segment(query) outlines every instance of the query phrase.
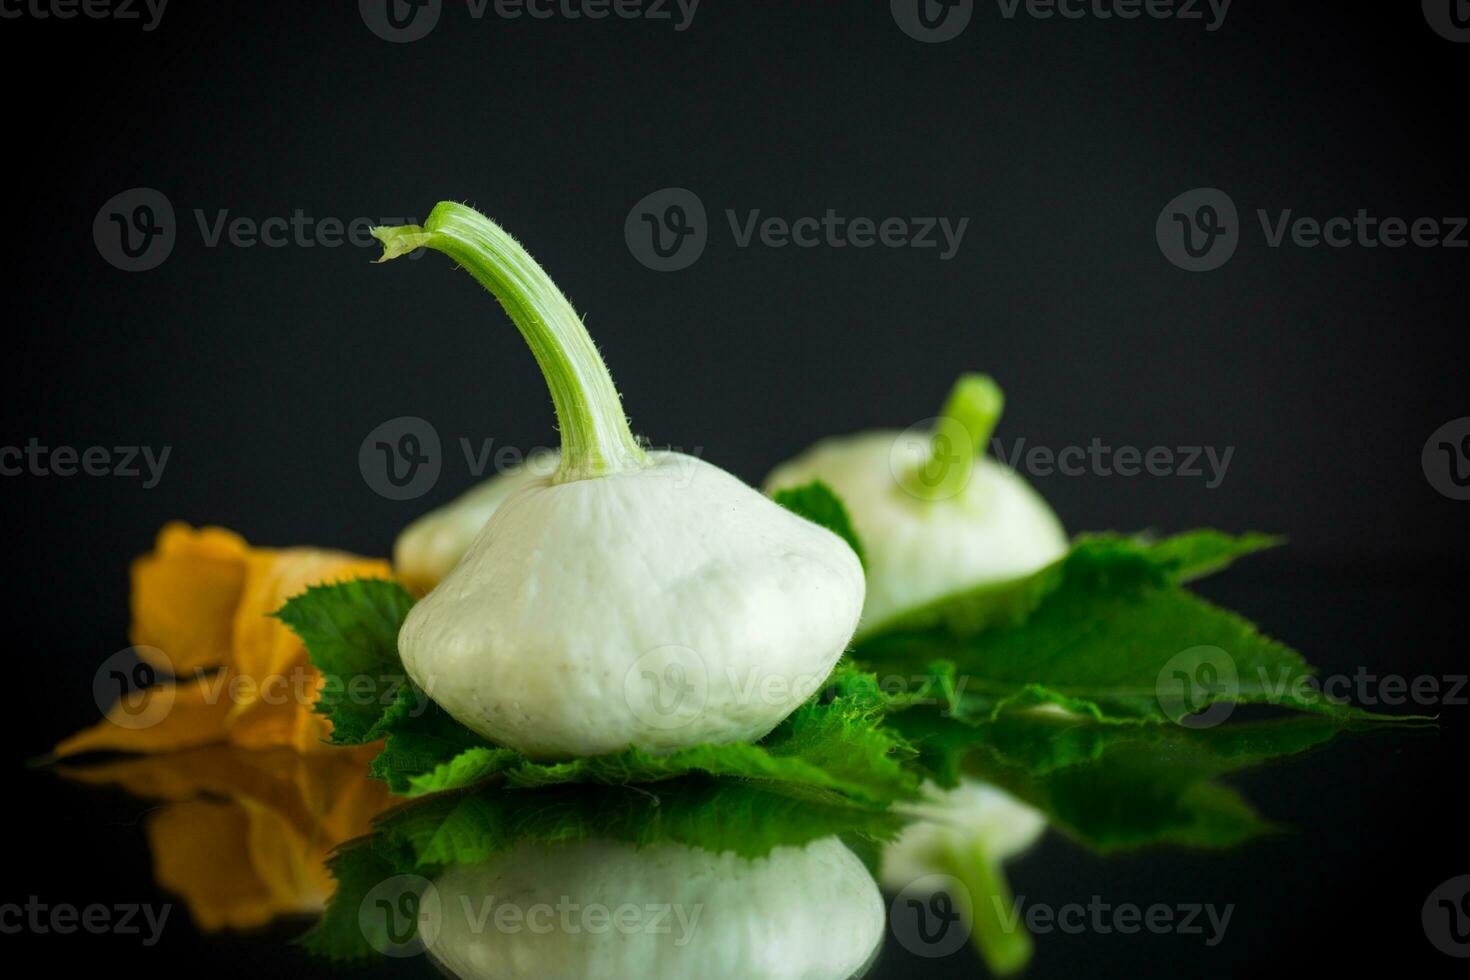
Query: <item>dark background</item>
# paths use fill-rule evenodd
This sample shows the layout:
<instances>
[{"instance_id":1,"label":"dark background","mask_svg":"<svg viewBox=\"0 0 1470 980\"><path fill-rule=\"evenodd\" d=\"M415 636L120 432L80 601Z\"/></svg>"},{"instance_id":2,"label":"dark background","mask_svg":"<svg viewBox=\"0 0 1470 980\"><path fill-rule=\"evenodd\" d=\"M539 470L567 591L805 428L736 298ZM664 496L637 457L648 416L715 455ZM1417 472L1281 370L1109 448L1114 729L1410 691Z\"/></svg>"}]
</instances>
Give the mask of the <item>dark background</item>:
<instances>
[{"instance_id":1,"label":"dark background","mask_svg":"<svg viewBox=\"0 0 1470 980\"><path fill-rule=\"evenodd\" d=\"M455 1L423 41L390 45L368 31L355 4L169 5L156 31L117 20L0 19L11 208L2 250L10 335L0 444L172 446L160 485L114 477L4 477L12 695L6 756L16 763L96 717L88 692L97 662L126 643L127 563L170 518L226 525L258 544L319 544L384 555L401 525L473 483L457 439L528 448L554 440L549 400L525 348L492 300L439 256L375 268L365 247L206 247L193 215L421 218L440 198L472 202L516 233L586 315L641 434L703 455L750 481L823 434L913 423L934 414L957 371L990 370L1009 395L1000 438L1035 443L1236 447L1226 479L1067 477L1034 479L1071 530L1214 527L1287 532L1292 544L1205 588L1335 672L1461 673L1467 504L1436 493L1419 464L1429 434L1467 409L1466 249L1267 248L1254 212L1415 218L1465 215L1462 96L1470 48L1438 37L1412 2L1369 12L1327 3L1234 3L1218 32L1200 22L1007 19L985 2L957 40L922 45L900 32L885 4L703 2L686 32L667 22L474 19ZM1226 944L1208 951L1186 937L1039 937L1034 976L1223 976L1296 955L1324 970L1383 965L1427 976L1455 965L1424 942L1418 908L1434 884L1470 870L1460 805L1462 708L1447 708L1437 737L1354 741L1241 782L1263 810L1303 831L1229 858L1163 852L1102 863L1055 839L1014 869L1016 889L1046 900L1213 901L1240 905ZM148 900L139 802L62 787L46 773L15 774L8 839L20 852L0 891L74 902ZM945 216L971 219L957 257L941 262L933 250L734 247L724 209L773 215ZM311 967L268 942L199 942L177 927L152 951L118 938L23 937L57 960L122 957L172 973L309 975ZM1200 185L1223 188L1240 208L1244 236L1232 260L1212 273L1184 273L1161 255L1153 225L1166 201ZM375 494L358 470L358 447L375 425L404 414L430 419L445 442L444 474L426 497L398 503ZM710 246L691 268L657 274L629 254L623 219L642 196L670 185L694 189L710 212ZM161 267L132 274L106 264L93 243L92 221L109 197L139 185L163 191L178 213L178 243ZM892 974L967 975L971 961L906 962L890 947Z\"/></svg>"}]
</instances>

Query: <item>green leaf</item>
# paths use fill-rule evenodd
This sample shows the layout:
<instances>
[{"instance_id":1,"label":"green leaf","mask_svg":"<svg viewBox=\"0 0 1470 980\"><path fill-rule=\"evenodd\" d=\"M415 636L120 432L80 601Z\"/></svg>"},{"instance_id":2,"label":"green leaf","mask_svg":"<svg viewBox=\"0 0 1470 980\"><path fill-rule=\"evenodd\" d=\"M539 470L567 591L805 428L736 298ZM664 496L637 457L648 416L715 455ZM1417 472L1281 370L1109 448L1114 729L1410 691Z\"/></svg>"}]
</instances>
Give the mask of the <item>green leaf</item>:
<instances>
[{"instance_id":1,"label":"green leaf","mask_svg":"<svg viewBox=\"0 0 1470 980\"><path fill-rule=\"evenodd\" d=\"M696 773L725 777L738 777L831 791L878 804L915 795L918 779L903 766L913 753L903 740L882 725L884 704L869 694L848 690L828 700L815 699L802 706L760 743L703 744L657 756L633 747L610 755L580 758L558 763L537 763L504 749L472 747L426 773L409 778L407 794L415 796L470 785L501 774L510 788L536 788L569 783L613 784L654 783ZM848 670L842 683L855 688L861 685Z\"/></svg>"},{"instance_id":2,"label":"green leaf","mask_svg":"<svg viewBox=\"0 0 1470 980\"><path fill-rule=\"evenodd\" d=\"M482 745L463 749L444 761L436 761L430 768L422 768L418 761L395 756L383 764L392 789L401 795L416 796L477 785L514 766L526 763L525 757L510 749ZM443 753L439 752L433 757L443 759Z\"/></svg>"},{"instance_id":3,"label":"green leaf","mask_svg":"<svg viewBox=\"0 0 1470 980\"><path fill-rule=\"evenodd\" d=\"M303 641L313 665L322 673L325 682L314 709L332 719L332 742L339 744L360 744L381 738L383 717L409 697L403 693L408 681L397 652L397 633L414 600L402 586L387 580L360 579L323 586L314 586L289 600L275 615Z\"/></svg>"},{"instance_id":4,"label":"green leaf","mask_svg":"<svg viewBox=\"0 0 1470 980\"><path fill-rule=\"evenodd\" d=\"M780 505L806 519L826 528L845 540L852 548L866 569L866 556L860 540L852 525L847 511L840 498L822 481L814 481L804 485L776 491L773 498Z\"/></svg>"},{"instance_id":5,"label":"green leaf","mask_svg":"<svg viewBox=\"0 0 1470 980\"><path fill-rule=\"evenodd\" d=\"M1146 538L1121 538L1115 535L1094 535L1081 538L1080 544L1091 546L1106 542L1129 542L1142 547L1148 559L1166 570L1173 581L1183 583L1207 576L1227 567L1237 559L1285 544L1283 537L1251 532L1240 535L1231 535L1212 529L1199 529L1158 540Z\"/></svg>"},{"instance_id":6,"label":"green leaf","mask_svg":"<svg viewBox=\"0 0 1470 980\"><path fill-rule=\"evenodd\" d=\"M397 634L415 599L398 584L379 580L358 580L312 588L288 601L276 615L302 639L312 663L324 676L324 686L315 709L332 719L334 744L363 744L387 738L383 749L370 765L372 775L387 782L394 793L409 794L413 780L429 774L467 752L518 755L494 746L458 722L408 679L397 650ZM466 785L471 775L463 765L444 778L444 789Z\"/></svg>"},{"instance_id":7,"label":"green leaf","mask_svg":"<svg viewBox=\"0 0 1470 980\"><path fill-rule=\"evenodd\" d=\"M1066 556L1027 576L988 584L952 595L905 612L864 631L864 641L885 634L942 629L962 638L991 628L1023 624L1039 605L1084 565L1095 575L1105 571L1111 579L1129 583L1178 584L1221 570L1237 559L1280 544L1280 538L1254 533L1234 537L1211 529L1200 529L1157 540L1144 535L1092 534L1079 536Z\"/></svg>"},{"instance_id":8,"label":"green leaf","mask_svg":"<svg viewBox=\"0 0 1470 980\"><path fill-rule=\"evenodd\" d=\"M862 642L854 654L858 662L879 672L907 664L948 661L954 664L957 712L972 721L992 720L1004 711L1050 703L1101 721L1180 721L1219 704L1261 703L1344 718L1384 719L1323 696L1312 684L1314 671L1295 650L1261 634L1251 623L1192 594L1178 584L1181 579L1221 565L1231 557L1266 545L1258 536L1231 543L1207 533L1154 543L1112 537L1083 539L1059 565L1039 574L1034 607L1020 621L973 634L937 627L922 631L888 633Z\"/></svg>"},{"instance_id":9,"label":"green leaf","mask_svg":"<svg viewBox=\"0 0 1470 980\"><path fill-rule=\"evenodd\" d=\"M385 726L387 738L384 748L372 762L371 771L374 776L385 781L393 792L400 795L416 795L436 789L451 789L471 785L478 780L466 765L453 767L454 760L464 756L487 754L519 758L513 751L495 746L455 720L437 704L422 695L424 710L419 714L406 715ZM453 769L438 778L440 785L415 790L416 781L428 778L447 766Z\"/></svg>"}]
</instances>

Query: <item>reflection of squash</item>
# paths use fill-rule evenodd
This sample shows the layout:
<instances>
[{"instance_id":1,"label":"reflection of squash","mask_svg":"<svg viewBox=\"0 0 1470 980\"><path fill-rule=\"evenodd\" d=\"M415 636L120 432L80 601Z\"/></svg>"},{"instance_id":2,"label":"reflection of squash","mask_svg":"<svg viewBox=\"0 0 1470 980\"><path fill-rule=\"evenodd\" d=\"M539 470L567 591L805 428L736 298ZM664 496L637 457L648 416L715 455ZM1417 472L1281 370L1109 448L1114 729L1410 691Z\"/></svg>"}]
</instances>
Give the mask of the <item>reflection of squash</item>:
<instances>
[{"instance_id":1,"label":"reflection of squash","mask_svg":"<svg viewBox=\"0 0 1470 980\"><path fill-rule=\"evenodd\" d=\"M666 842L642 848L601 838L569 845L522 844L482 864L452 867L436 880L433 900L423 904L420 934L432 957L454 977L478 980L528 976L565 978L637 977L641 980L830 978L840 980L860 974L873 958L885 932L885 909L876 884L860 860L834 836L799 847L780 847L763 858L749 859Z\"/></svg>"}]
</instances>

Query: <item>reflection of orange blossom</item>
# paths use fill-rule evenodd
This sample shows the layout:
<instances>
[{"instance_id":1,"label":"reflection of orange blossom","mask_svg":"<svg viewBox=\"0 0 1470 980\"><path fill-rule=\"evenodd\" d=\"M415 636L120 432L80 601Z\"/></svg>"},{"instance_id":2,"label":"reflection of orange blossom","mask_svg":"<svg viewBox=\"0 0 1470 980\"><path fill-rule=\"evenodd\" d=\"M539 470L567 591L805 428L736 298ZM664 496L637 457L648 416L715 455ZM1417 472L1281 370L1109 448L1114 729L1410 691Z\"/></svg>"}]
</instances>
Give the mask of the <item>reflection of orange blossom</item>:
<instances>
[{"instance_id":1,"label":"reflection of orange blossom","mask_svg":"<svg viewBox=\"0 0 1470 980\"><path fill-rule=\"evenodd\" d=\"M66 778L93 785L116 785L142 798L166 801L148 813L145 824L157 883L184 899L195 922L204 930L257 927L279 916L320 912L334 887L324 864L333 847L368 831L371 818L390 805L386 784L367 778L367 763L378 748L344 749L304 756L283 748L253 751L217 745L191 750L61 769Z\"/></svg>"}]
</instances>

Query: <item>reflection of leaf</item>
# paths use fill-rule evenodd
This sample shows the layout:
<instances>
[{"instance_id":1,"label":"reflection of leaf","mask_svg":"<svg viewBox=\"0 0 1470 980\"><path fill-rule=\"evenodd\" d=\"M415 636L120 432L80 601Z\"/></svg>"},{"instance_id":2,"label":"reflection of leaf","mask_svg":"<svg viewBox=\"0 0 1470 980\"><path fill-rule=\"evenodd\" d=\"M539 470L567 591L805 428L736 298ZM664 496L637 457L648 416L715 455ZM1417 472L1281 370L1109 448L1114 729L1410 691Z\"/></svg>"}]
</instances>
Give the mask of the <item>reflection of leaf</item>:
<instances>
[{"instance_id":1,"label":"reflection of leaf","mask_svg":"<svg viewBox=\"0 0 1470 980\"><path fill-rule=\"evenodd\" d=\"M340 962L364 961L377 957L377 948L387 948L380 936L376 948L364 931L363 917L359 917L359 908L366 895L375 887L395 874L394 863L367 842L361 841L346 847L333 856L328 867L335 882L335 892L321 918L298 942L313 956ZM370 927L384 920L366 917L366 924Z\"/></svg>"},{"instance_id":2,"label":"reflection of leaf","mask_svg":"<svg viewBox=\"0 0 1470 980\"><path fill-rule=\"evenodd\" d=\"M870 854L896 834L901 820L885 810L859 806L836 794L734 780L693 777L647 786L556 787L517 791L487 788L470 794L440 794L390 813L369 836L349 845L332 858L331 869L339 888L321 921L302 940L311 953L334 959L353 960L374 955L358 926L358 908L365 893L397 873L433 877L448 865L481 863L522 843L561 844L606 837L643 847L664 841L756 859L777 847L802 845L836 834Z\"/></svg>"},{"instance_id":3,"label":"reflection of leaf","mask_svg":"<svg viewBox=\"0 0 1470 980\"><path fill-rule=\"evenodd\" d=\"M961 771L993 782L1046 813L1053 824L1082 843L1103 851L1159 843L1222 847L1242 842L1274 829L1240 795L1214 778L1323 745L1345 729L1330 718L1307 716L1202 729L1172 727L1103 725L1043 712L1012 713L983 725L972 725L912 711L896 718L895 723L919 748L922 761L942 783L952 784Z\"/></svg>"},{"instance_id":4,"label":"reflection of leaf","mask_svg":"<svg viewBox=\"0 0 1470 980\"><path fill-rule=\"evenodd\" d=\"M466 796L434 798L424 807L410 807L378 829L381 834L406 843L417 868L480 862L520 842L556 843L606 836L642 847L661 842L674 842L718 853L728 851L749 858L760 857L780 846L797 846L833 834L851 834L885 840L896 828L899 819L882 810L856 806L835 795L788 791L742 781L691 778L649 787L562 787L521 792L487 790Z\"/></svg>"},{"instance_id":5,"label":"reflection of leaf","mask_svg":"<svg viewBox=\"0 0 1470 980\"><path fill-rule=\"evenodd\" d=\"M1204 532L1151 544L1117 538L1083 539L1061 563L1032 577L1034 605L1021 621L964 637L947 628L887 634L862 643L855 655L859 661L880 671L895 665L950 661L963 684L959 707L969 717L985 721L1006 709L1053 703L1100 720L1177 720L1183 706L1195 712L1217 702L1266 703L1345 718L1381 718L1324 697L1310 686L1314 672L1296 651L1259 633L1249 621L1210 604L1179 586L1179 580L1218 567L1233 555L1263 546L1256 538L1226 539ZM1177 706L1162 697L1167 685L1189 684L1190 699ZM1195 687L1203 663L1210 668L1212 683Z\"/></svg>"}]
</instances>

